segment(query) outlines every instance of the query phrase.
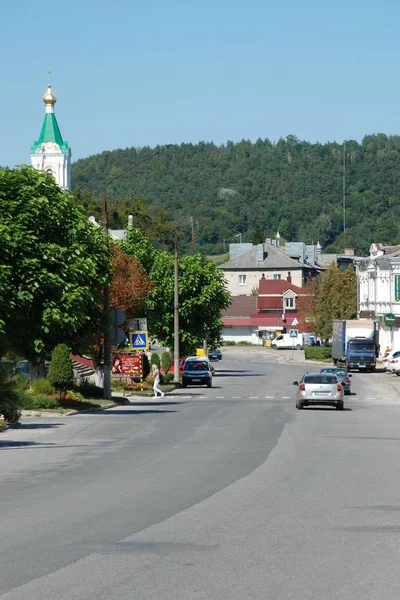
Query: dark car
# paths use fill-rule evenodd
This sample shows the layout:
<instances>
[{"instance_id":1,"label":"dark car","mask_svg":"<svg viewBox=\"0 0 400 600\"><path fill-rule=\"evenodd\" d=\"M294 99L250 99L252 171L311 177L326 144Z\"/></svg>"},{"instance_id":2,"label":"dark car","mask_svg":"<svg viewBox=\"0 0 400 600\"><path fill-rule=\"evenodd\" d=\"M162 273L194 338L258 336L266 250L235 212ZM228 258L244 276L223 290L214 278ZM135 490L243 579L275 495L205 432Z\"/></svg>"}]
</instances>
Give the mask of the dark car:
<instances>
[{"instance_id":1,"label":"dark car","mask_svg":"<svg viewBox=\"0 0 400 600\"><path fill-rule=\"evenodd\" d=\"M212 386L212 369L209 360L205 357L190 357L186 359L182 376L182 387L186 387L189 385L206 385L211 388Z\"/></svg>"},{"instance_id":2,"label":"dark car","mask_svg":"<svg viewBox=\"0 0 400 600\"><path fill-rule=\"evenodd\" d=\"M222 353L220 349L210 349L208 353L208 358L211 360L221 360L222 358Z\"/></svg>"},{"instance_id":3,"label":"dark car","mask_svg":"<svg viewBox=\"0 0 400 600\"><path fill-rule=\"evenodd\" d=\"M348 395L351 393L351 383L350 378L352 375L348 373L346 369L342 367L325 367L321 369L321 373L330 373L336 375L340 383L342 384L345 394Z\"/></svg>"}]
</instances>

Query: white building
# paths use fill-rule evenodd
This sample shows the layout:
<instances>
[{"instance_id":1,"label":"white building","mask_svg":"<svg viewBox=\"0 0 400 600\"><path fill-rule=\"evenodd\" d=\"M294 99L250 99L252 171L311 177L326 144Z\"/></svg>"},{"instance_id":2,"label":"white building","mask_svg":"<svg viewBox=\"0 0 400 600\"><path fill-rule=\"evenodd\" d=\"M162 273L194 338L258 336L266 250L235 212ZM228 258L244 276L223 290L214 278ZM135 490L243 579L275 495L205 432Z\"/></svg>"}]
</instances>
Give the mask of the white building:
<instances>
[{"instance_id":1,"label":"white building","mask_svg":"<svg viewBox=\"0 0 400 600\"><path fill-rule=\"evenodd\" d=\"M54 111L54 105L56 102L56 97L52 91L50 81L47 90L43 98L46 109L44 121L41 130L39 138L31 148L31 163L33 167L40 171L46 171L52 173L57 183L61 189L69 189L71 186L71 150L67 142L63 140Z\"/></svg>"},{"instance_id":2,"label":"white building","mask_svg":"<svg viewBox=\"0 0 400 600\"><path fill-rule=\"evenodd\" d=\"M400 349L400 246L384 246L378 243L373 243L370 248L370 253L368 257L356 259L355 263L357 271L358 287L358 318L373 318L379 323L379 342L382 354L387 347L396 350Z\"/></svg>"}]
</instances>

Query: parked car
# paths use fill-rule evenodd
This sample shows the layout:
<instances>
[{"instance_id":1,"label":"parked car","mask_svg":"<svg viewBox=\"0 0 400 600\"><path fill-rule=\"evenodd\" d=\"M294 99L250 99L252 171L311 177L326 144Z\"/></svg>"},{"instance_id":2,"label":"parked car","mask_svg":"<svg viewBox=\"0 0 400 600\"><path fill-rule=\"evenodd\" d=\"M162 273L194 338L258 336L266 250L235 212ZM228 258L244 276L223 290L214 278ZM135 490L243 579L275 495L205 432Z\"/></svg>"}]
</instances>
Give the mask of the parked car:
<instances>
[{"instance_id":1,"label":"parked car","mask_svg":"<svg viewBox=\"0 0 400 600\"><path fill-rule=\"evenodd\" d=\"M12 374L16 366L16 362L14 361L3 359L0 361L1 367L1 368L5 370L7 374Z\"/></svg>"},{"instance_id":2,"label":"parked car","mask_svg":"<svg viewBox=\"0 0 400 600\"><path fill-rule=\"evenodd\" d=\"M335 374L316 372L312 373L305 373L299 382L295 381L293 384L297 386L296 409L302 409L306 406L311 405L326 405L335 407L338 410L343 410L344 406L344 392L343 387Z\"/></svg>"},{"instance_id":3,"label":"parked car","mask_svg":"<svg viewBox=\"0 0 400 600\"><path fill-rule=\"evenodd\" d=\"M394 373L398 376L400 376L400 352L394 352L391 359L389 364L387 370Z\"/></svg>"},{"instance_id":4,"label":"parked car","mask_svg":"<svg viewBox=\"0 0 400 600\"><path fill-rule=\"evenodd\" d=\"M185 362L182 377L182 387L186 387L189 385L207 385L210 389L212 386L212 369L208 358L204 357L188 357Z\"/></svg>"},{"instance_id":5,"label":"parked car","mask_svg":"<svg viewBox=\"0 0 400 600\"><path fill-rule=\"evenodd\" d=\"M212 348L214 349L210 349L208 353L208 358L211 360L222 360L222 353L220 349Z\"/></svg>"},{"instance_id":6,"label":"parked car","mask_svg":"<svg viewBox=\"0 0 400 600\"><path fill-rule=\"evenodd\" d=\"M321 373L331 373L336 375L339 381L342 385L344 390L344 394L351 394L351 383L350 379L352 375L348 373L346 369L342 367L325 367L321 369Z\"/></svg>"},{"instance_id":7,"label":"parked car","mask_svg":"<svg viewBox=\"0 0 400 600\"><path fill-rule=\"evenodd\" d=\"M391 353L386 357L386 361L384 360L383 364L385 371L390 372L392 372L396 370L396 365L399 363L400 359L400 351L395 351Z\"/></svg>"},{"instance_id":8,"label":"parked car","mask_svg":"<svg viewBox=\"0 0 400 600\"><path fill-rule=\"evenodd\" d=\"M392 351L388 352L385 352L382 359L382 366L384 371L388 371L389 370L388 368L392 359L394 352Z\"/></svg>"},{"instance_id":9,"label":"parked car","mask_svg":"<svg viewBox=\"0 0 400 600\"><path fill-rule=\"evenodd\" d=\"M21 360L23 361L19 361L15 367L12 372L12 375L16 375L18 374L22 377L27 379L30 375L30 371L29 364L27 360ZM51 362L52 361L45 361L45 370L46 376L47 376Z\"/></svg>"},{"instance_id":10,"label":"parked car","mask_svg":"<svg viewBox=\"0 0 400 600\"><path fill-rule=\"evenodd\" d=\"M182 374L184 369L185 358L180 358L179 361L179 373ZM171 361L171 366L168 372L174 374L174 369L175 361L173 358Z\"/></svg>"}]
</instances>

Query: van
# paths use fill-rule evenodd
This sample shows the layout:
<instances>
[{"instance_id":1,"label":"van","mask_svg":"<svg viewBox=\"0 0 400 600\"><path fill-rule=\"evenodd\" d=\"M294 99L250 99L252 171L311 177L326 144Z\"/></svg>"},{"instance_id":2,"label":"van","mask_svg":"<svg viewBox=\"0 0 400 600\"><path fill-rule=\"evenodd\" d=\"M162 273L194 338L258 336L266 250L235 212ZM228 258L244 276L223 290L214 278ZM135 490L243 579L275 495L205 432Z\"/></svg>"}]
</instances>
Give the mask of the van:
<instances>
[{"instance_id":1,"label":"van","mask_svg":"<svg viewBox=\"0 0 400 600\"><path fill-rule=\"evenodd\" d=\"M185 388L189 385L207 385L210 389L212 386L212 369L208 358L203 356L197 357L189 357L185 360L182 378L182 387Z\"/></svg>"},{"instance_id":2,"label":"van","mask_svg":"<svg viewBox=\"0 0 400 600\"><path fill-rule=\"evenodd\" d=\"M275 349L295 349L299 350L305 347L312 345L312 340L315 339L315 334L305 333L298 333L296 337L292 337L289 333L285 333L280 335L273 339L271 343L271 347Z\"/></svg>"}]
</instances>

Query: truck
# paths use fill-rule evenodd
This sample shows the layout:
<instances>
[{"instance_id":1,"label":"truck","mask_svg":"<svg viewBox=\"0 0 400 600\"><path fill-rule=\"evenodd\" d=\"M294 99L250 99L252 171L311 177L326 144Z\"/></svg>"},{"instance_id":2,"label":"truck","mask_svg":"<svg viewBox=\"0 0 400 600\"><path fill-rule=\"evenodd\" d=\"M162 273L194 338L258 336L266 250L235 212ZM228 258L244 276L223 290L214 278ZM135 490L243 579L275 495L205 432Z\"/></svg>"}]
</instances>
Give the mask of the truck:
<instances>
[{"instance_id":1,"label":"truck","mask_svg":"<svg viewBox=\"0 0 400 600\"><path fill-rule=\"evenodd\" d=\"M375 370L377 357L379 352L378 335L378 330L375 321L368 319L361 319L357 320L333 320L332 350L332 358L335 365L345 366L347 370L356 369L368 371Z\"/></svg>"},{"instance_id":2,"label":"truck","mask_svg":"<svg viewBox=\"0 0 400 600\"><path fill-rule=\"evenodd\" d=\"M271 347L275 349L297 349L299 350L306 346L312 346L312 341L316 338L315 334L307 333L297 333L297 337L292 337L291 333L284 333L279 335L271 341Z\"/></svg>"}]
</instances>

